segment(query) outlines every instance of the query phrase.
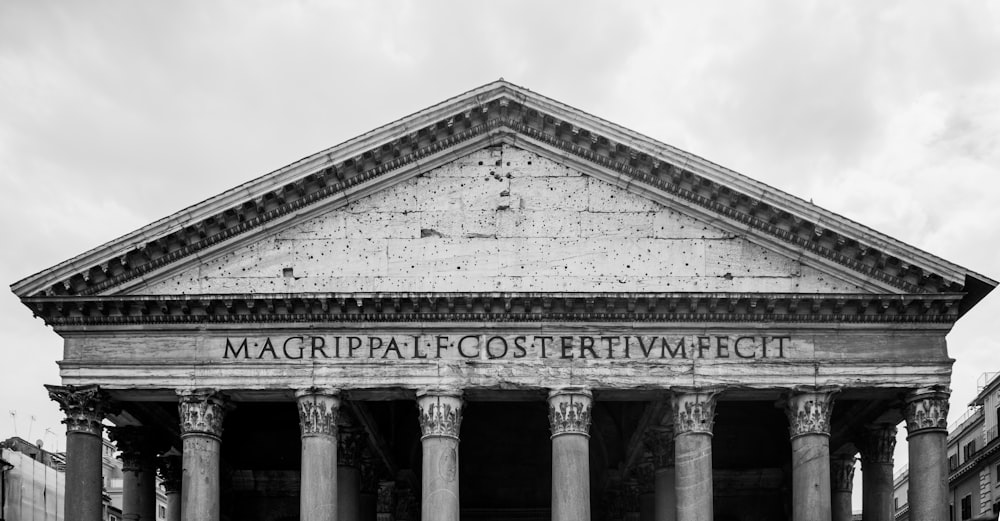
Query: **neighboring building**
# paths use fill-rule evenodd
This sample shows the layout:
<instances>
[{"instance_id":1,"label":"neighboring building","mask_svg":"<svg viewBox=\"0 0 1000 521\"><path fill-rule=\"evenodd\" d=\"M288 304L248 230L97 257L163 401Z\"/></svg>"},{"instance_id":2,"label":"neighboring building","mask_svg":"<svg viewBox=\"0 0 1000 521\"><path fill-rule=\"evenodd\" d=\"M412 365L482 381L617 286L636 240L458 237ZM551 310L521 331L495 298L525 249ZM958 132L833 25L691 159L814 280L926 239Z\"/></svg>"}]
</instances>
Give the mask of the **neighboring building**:
<instances>
[{"instance_id":1,"label":"neighboring building","mask_svg":"<svg viewBox=\"0 0 1000 521\"><path fill-rule=\"evenodd\" d=\"M998 282L689 153L502 80L464 93L234 188L13 284L14 293L65 340L59 385L47 386L68 417L70 461L95 461L97 448L87 443L109 420L126 443L126 460L172 451L183 461L184 493L168 488L169 511L233 521L329 519L338 508L370 520L461 519L465 521L622 521L682 509L693 518L732 521L805 519L814 513L849 520L854 453L860 453L882 512L889 513L896 425L904 421L920 463L910 468L927 484L947 462L944 454L918 448L945 444L952 362L945 337L963 315L996 287ZM73 467L66 502L93 521L101 481L96 470ZM911 510L936 521L947 518L947 499L939 486L911 491ZM127 510L150 506L149 469L123 475ZM831 455L836 455L838 482L831 485ZM179 462L167 458L164 475Z\"/></svg>"},{"instance_id":2,"label":"neighboring building","mask_svg":"<svg viewBox=\"0 0 1000 521\"><path fill-rule=\"evenodd\" d=\"M0 464L3 469L0 521L63 520L65 513L64 493L66 461L64 453L52 453L40 447L41 441L34 445L16 436L0 442L2 459L7 465ZM116 455L117 450L111 442L105 439L103 443L102 456L103 489L102 494L102 521L122 521L122 463ZM157 486L157 512L165 513L165 496ZM165 515L156 519L165 519Z\"/></svg>"},{"instance_id":3,"label":"neighboring building","mask_svg":"<svg viewBox=\"0 0 1000 521\"><path fill-rule=\"evenodd\" d=\"M978 395L969 405L969 410L950 426L947 447L949 475L949 513L951 521L963 521L977 519L997 519L1000 514L1000 438L998 434L998 417L1000 413L1000 372L983 373L978 382ZM908 474L905 470L897 475L895 482L896 521L905 521L909 520L906 493L908 485Z\"/></svg>"}]
</instances>

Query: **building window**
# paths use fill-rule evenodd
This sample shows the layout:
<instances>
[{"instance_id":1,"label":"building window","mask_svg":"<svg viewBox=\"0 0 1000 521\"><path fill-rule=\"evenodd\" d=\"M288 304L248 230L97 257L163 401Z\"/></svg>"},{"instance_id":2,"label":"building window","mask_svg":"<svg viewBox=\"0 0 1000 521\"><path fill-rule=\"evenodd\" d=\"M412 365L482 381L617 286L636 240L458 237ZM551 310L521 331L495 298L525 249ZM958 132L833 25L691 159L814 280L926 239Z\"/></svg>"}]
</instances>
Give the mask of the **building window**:
<instances>
[{"instance_id":1,"label":"building window","mask_svg":"<svg viewBox=\"0 0 1000 521\"><path fill-rule=\"evenodd\" d=\"M954 455L949 456L948 460L949 464L949 470L955 470L959 465L959 458L958 454L954 454Z\"/></svg>"},{"instance_id":2,"label":"building window","mask_svg":"<svg viewBox=\"0 0 1000 521\"><path fill-rule=\"evenodd\" d=\"M967 444L963 448L964 457L965 461L969 460L975 455L976 451L976 443L974 439Z\"/></svg>"},{"instance_id":3,"label":"building window","mask_svg":"<svg viewBox=\"0 0 1000 521\"><path fill-rule=\"evenodd\" d=\"M962 498L961 503L961 520L966 520L971 518L972 509L971 502L971 494Z\"/></svg>"},{"instance_id":4,"label":"building window","mask_svg":"<svg viewBox=\"0 0 1000 521\"><path fill-rule=\"evenodd\" d=\"M158 505L158 516L156 517L163 519L166 517L166 511L165 506L161 505Z\"/></svg>"},{"instance_id":5,"label":"building window","mask_svg":"<svg viewBox=\"0 0 1000 521\"><path fill-rule=\"evenodd\" d=\"M895 498L894 499L894 510L899 510L899 498L897 497Z\"/></svg>"}]
</instances>

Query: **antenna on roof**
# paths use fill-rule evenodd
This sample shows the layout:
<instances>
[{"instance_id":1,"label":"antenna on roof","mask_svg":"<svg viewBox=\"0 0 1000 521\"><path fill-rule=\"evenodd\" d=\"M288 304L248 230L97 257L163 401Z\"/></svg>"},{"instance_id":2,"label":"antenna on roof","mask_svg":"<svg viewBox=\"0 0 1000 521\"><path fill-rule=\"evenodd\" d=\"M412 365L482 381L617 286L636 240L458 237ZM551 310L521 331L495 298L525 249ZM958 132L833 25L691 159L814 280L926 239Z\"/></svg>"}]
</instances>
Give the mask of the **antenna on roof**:
<instances>
[{"instance_id":1,"label":"antenna on roof","mask_svg":"<svg viewBox=\"0 0 1000 521\"><path fill-rule=\"evenodd\" d=\"M17 412L16 410L9 410L9 413L11 417L15 436L18 436L17 428L17 424L16 420Z\"/></svg>"}]
</instances>

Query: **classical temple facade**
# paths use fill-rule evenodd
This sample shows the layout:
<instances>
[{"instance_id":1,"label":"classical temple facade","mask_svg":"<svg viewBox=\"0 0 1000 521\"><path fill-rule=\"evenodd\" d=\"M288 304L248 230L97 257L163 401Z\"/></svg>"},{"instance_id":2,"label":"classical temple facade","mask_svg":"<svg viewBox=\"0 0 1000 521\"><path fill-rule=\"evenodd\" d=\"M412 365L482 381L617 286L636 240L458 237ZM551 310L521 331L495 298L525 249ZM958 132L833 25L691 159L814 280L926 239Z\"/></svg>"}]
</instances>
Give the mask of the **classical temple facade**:
<instances>
[{"instance_id":1,"label":"classical temple facade","mask_svg":"<svg viewBox=\"0 0 1000 521\"><path fill-rule=\"evenodd\" d=\"M850 520L852 476L861 459L865 520L892 520L893 452L897 423L908 431L911 520L947 520L947 418L951 365L945 335L997 282L690 154L502 80L473 90L279 169L14 284L13 292L66 341L59 384L46 387L67 414L67 519L99 519L103 419L125 459L125 519L151 520L156 472L164 477L170 519L263 521L738 520Z\"/></svg>"}]
</instances>

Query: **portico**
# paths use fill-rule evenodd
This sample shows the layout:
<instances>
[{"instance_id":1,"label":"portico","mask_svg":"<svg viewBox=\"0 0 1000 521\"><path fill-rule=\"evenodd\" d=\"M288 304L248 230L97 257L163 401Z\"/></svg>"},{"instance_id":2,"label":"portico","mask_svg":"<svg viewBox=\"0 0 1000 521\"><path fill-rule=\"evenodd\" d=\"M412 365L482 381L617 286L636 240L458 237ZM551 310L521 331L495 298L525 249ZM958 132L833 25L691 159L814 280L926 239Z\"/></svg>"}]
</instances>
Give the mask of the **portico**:
<instances>
[{"instance_id":1,"label":"portico","mask_svg":"<svg viewBox=\"0 0 1000 521\"><path fill-rule=\"evenodd\" d=\"M81 521L96 521L90 506L99 497L102 420L110 421L135 474L126 489L126 519L146 520L153 467L167 478L172 520L522 520L839 520L850 514L848 481L860 456L866 519L883 519L891 493L891 433L904 421L909 439L911 518L939 521L944 498L944 445L951 367L945 336L960 316L996 286L996 282L730 171L505 82L482 87L292 165L14 285L21 300L66 340L60 384L48 388L68 416L68 506Z\"/></svg>"}]
</instances>

